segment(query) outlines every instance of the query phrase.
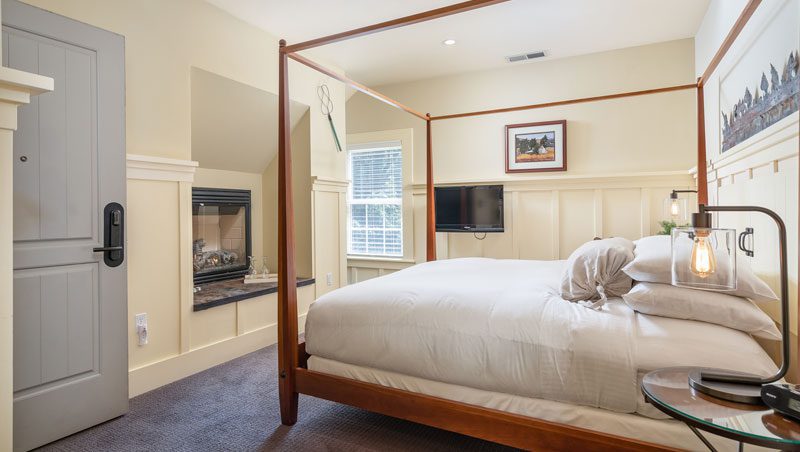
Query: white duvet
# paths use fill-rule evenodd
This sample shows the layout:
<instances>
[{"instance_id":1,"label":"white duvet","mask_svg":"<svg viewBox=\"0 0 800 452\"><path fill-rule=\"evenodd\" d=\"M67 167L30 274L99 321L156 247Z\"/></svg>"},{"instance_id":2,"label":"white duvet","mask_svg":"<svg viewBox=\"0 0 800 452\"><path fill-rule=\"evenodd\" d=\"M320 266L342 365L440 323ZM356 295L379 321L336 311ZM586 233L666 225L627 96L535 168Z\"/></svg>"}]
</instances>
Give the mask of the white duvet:
<instances>
[{"instance_id":1,"label":"white duvet","mask_svg":"<svg viewBox=\"0 0 800 452\"><path fill-rule=\"evenodd\" d=\"M479 389L603 408L619 412L636 413L640 396L637 373L677 365L702 365L732 368L762 374L774 372L774 365L759 346L746 334L715 325L636 314L619 299L612 299L598 312L561 299L558 293L564 261L537 261L468 258L428 262L386 276L347 286L324 295L311 306L306 321L306 349L310 354L342 362Z\"/></svg>"}]
</instances>

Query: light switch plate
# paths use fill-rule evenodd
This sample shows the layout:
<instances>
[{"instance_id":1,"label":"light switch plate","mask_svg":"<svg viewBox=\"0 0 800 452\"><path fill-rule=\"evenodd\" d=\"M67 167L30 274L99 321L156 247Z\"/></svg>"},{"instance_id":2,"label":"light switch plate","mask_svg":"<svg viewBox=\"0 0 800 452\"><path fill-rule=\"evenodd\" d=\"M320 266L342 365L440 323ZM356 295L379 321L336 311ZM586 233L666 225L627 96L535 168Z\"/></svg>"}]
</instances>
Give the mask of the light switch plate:
<instances>
[{"instance_id":1,"label":"light switch plate","mask_svg":"<svg viewBox=\"0 0 800 452\"><path fill-rule=\"evenodd\" d=\"M332 286L333 284L333 274L330 272L326 274L326 278L327 286Z\"/></svg>"}]
</instances>

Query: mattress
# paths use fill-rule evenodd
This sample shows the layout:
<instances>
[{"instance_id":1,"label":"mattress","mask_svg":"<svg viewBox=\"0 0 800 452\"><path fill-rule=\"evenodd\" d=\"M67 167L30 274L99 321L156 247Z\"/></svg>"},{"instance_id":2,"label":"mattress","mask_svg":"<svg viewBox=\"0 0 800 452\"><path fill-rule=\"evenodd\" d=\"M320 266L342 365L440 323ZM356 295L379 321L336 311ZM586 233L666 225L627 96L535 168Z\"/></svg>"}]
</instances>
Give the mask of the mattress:
<instances>
[{"instance_id":1,"label":"mattress","mask_svg":"<svg viewBox=\"0 0 800 452\"><path fill-rule=\"evenodd\" d=\"M536 261L469 258L427 262L386 276L340 288L321 297L310 307L306 322L306 350L313 356L347 364L485 391L603 409L621 413L638 413L658 418L658 412L643 403L637 382L643 373L657 368L684 365L699 365L734 369L764 375L774 372L775 365L753 339L745 333L705 323L636 314L619 299L611 299L599 312L562 300L558 294L564 261Z\"/></svg>"}]
</instances>

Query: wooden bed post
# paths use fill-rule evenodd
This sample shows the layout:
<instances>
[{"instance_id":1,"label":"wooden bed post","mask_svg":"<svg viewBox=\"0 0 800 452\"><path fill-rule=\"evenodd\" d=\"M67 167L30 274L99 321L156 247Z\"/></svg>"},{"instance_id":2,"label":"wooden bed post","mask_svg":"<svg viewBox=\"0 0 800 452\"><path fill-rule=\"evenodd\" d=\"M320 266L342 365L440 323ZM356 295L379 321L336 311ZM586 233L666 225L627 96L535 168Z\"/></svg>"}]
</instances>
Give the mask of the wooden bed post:
<instances>
[{"instance_id":1,"label":"wooden bed post","mask_svg":"<svg viewBox=\"0 0 800 452\"><path fill-rule=\"evenodd\" d=\"M698 81L697 92L697 116L698 130L697 137L698 141L697 162L697 196L698 204L708 204L708 192L707 173L706 150L705 126L704 111L704 98L702 81Z\"/></svg>"},{"instance_id":2,"label":"wooden bed post","mask_svg":"<svg viewBox=\"0 0 800 452\"><path fill-rule=\"evenodd\" d=\"M295 249L290 130L290 110L288 86L288 54L284 51L286 44L285 40L279 40L279 87L278 124L278 252L279 256L278 275L278 337L279 393L281 420L283 425L294 425L297 419L298 397L296 390L296 370L298 363L298 333L297 294L295 270Z\"/></svg>"},{"instance_id":3,"label":"wooden bed post","mask_svg":"<svg viewBox=\"0 0 800 452\"><path fill-rule=\"evenodd\" d=\"M428 113L426 116L426 175L426 201L427 205L426 230L426 239L427 261L431 261L436 260L435 212L435 197L433 181L432 154L431 116L429 113Z\"/></svg>"}]
</instances>

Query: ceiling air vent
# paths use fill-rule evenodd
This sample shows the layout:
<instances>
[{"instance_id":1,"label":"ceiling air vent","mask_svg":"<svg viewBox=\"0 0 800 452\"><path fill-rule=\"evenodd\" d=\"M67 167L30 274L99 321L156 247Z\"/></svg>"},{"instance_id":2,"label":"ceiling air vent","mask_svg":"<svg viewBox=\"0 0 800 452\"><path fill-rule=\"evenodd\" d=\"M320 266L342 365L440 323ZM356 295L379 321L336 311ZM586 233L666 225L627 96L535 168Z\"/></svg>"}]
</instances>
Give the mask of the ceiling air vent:
<instances>
[{"instance_id":1,"label":"ceiling air vent","mask_svg":"<svg viewBox=\"0 0 800 452\"><path fill-rule=\"evenodd\" d=\"M532 60L533 59L540 58L545 56L545 51L535 51L537 52L532 52L521 54L509 56L506 57L506 60L510 63Z\"/></svg>"}]
</instances>

